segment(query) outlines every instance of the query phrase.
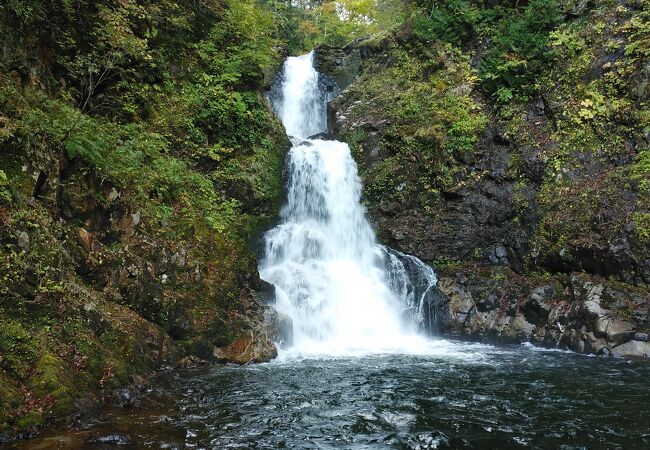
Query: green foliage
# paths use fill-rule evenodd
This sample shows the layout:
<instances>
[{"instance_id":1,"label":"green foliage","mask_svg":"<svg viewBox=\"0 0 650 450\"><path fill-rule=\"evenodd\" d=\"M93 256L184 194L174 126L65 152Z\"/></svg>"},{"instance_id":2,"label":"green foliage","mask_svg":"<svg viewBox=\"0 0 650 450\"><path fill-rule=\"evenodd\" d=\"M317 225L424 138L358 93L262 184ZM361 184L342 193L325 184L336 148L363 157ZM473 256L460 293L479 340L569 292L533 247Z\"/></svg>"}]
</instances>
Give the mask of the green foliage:
<instances>
[{"instance_id":1,"label":"green foliage","mask_svg":"<svg viewBox=\"0 0 650 450\"><path fill-rule=\"evenodd\" d=\"M624 28L629 37L629 40L625 48L625 54L632 59L632 63L641 62L647 62L648 57L650 57L650 1L646 0L636 0L630 3L637 8L639 12L633 16Z\"/></svg>"},{"instance_id":2,"label":"green foliage","mask_svg":"<svg viewBox=\"0 0 650 450\"><path fill-rule=\"evenodd\" d=\"M413 34L419 38L426 40L433 41L440 40L454 44L459 45L467 41L475 35L475 29L480 17L480 10L468 0L447 0L439 4L434 1L431 6L424 10L421 10L415 13L413 19Z\"/></svg>"},{"instance_id":3,"label":"green foliage","mask_svg":"<svg viewBox=\"0 0 650 450\"><path fill-rule=\"evenodd\" d=\"M636 233L639 238L642 244L647 246L650 245L650 213L646 212L636 212L632 215L632 219L635 225Z\"/></svg>"},{"instance_id":4,"label":"green foliage","mask_svg":"<svg viewBox=\"0 0 650 450\"><path fill-rule=\"evenodd\" d=\"M11 194L8 190L9 182L8 178L6 174L3 170L0 170L0 203L4 202L8 203L12 200Z\"/></svg>"},{"instance_id":5,"label":"green foliage","mask_svg":"<svg viewBox=\"0 0 650 450\"><path fill-rule=\"evenodd\" d=\"M6 371L15 377L24 377L29 373L30 365L35 360L34 344L33 340L29 333L16 321L4 317L0 322L0 368Z\"/></svg>"},{"instance_id":6,"label":"green foliage","mask_svg":"<svg viewBox=\"0 0 650 450\"><path fill-rule=\"evenodd\" d=\"M268 67L274 60L274 50L276 43L272 37L272 19L270 15L256 6L254 1L236 1L230 0L221 20L202 41L195 45L201 65L212 78L201 80L206 84L212 85L248 87L259 87L262 80L261 69Z\"/></svg>"},{"instance_id":7,"label":"green foliage","mask_svg":"<svg viewBox=\"0 0 650 450\"><path fill-rule=\"evenodd\" d=\"M223 0L203 2L168 0L148 0L93 2L88 0L40 2L5 2L0 5L1 30L7 50L0 62L0 296L0 430L44 424L49 416L68 413L79 395L128 383L134 373L143 373L164 363L173 345L163 341L171 304L177 304L192 319L192 339L211 349L211 316L222 315L220 335L232 337L238 332L226 311L243 307L240 298L257 263L244 242L248 232L274 213L281 191L281 169L286 137L264 98L261 86L281 62L282 37L273 12L260 0ZM154 266L172 254L179 263L166 266L170 278L150 273L111 280L110 295L95 289L103 276L118 273L125 267ZM139 292L150 285L161 290L149 322L136 313L147 308ZM159 341L162 349L153 350L150 343ZM26 55L23 48L44 50Z\"/></svg>"},{"instance_id":8,"label":"green foliage","mask_svg":"<svg viewBox=\"0 0 650 450\"><path fill-rule=\"evenodd\" d=\"M506 103L514 99L525 101L540 89L536 83L539 75L548 65L553 54L548 49L549 34L562 20L557 2L553 0L532 0L521 12L514 10L503 11L504 16L497 22L492 33L490 49L481 59L478 72L484 89L495 97L497 103Z\"/></svg>"},{"instance_id":9,"label":"green foliage","mask_svg":"<svg viewBox=\"0 0 650 450\"><path fill-rule=\"evenodd\" d=\"M160 134L145 131L142 126L136 124L122 125L107 123L80 114L77 110L59 102L46 100L41 103L46 108L40 109L35 105L30 111L25 124L32 133L49 135L62 143L69 157L82 159L102 177L111 180L117 186L131 191L131 202L143 208L146 214L153 218L158 218L161 206L178 212L172 215L180 233L192 232L204 219L211 228L223 232L237 224L238 202L220 197L206 177L190 169L185 162L168 154L168 144Z\"/></svg>"},{"instance_id":10,"label":"green foliage","mask_svg":"<svg viewBox=\"0 0 650 450\"><path fill-rule=\"evenodd\" d=\"M64 360L50 353L45 353L35 362L34 369L29 381L36 394L43 396L48 396L52 399L53 405L53 413L60 415L68 414L72 412L74 408L74 402L75 384L71 376L66 370L66 365Z\"/></svg>"},{"instance_id":11,"label":"green foliage","mask_svg":"<svg viewBox=\"0 0 650 450\"><path fill-rule=\"evenodd\" d=\"M56 29L69 38L62 40L54 61L76 83L55 99L31 98L37 107L26 107L20 93L6 79L2 93L8 111L17 110L11 124L20 128L19 136L5 136L10 145L36 145L42 134L63 147L70 157L82 159L104 177L133 190L133 203L143 206L146 215L165 223L169 218L182 234L204 223L221 232L239 229L247 217L241 214L240 199L231 198L227 183L239 182L251 185L255 197L264 202L279 196L280 167L283 139L260 92L265 70L278 62L276 34L272 13L254 0L225 2L186 9L174 3L141 1L97 6L82 1L72 12L56 4L47 6L57 17L66 10ZM90 31L79 33L74 18L84 10ZM38 27L42 19L39 15L21 16L25 27ZM203 175L191 170L193 166L205 167ZM99 119L105 114L110 120ZM222 187L215 190L214 182Z\"/></svg>"},{"instance_id":12,"label":"green foliage","mask_svg":"<svg viewBox=\"0 0 650 450\"><path fill-rule=\"evenodd\" d=\"M297 54L304 53L320 45L325 45L342 47L356 39L369 37L376 34L381 33L399 24L408 14L409 9L402 0L306 0L290 2L279 0L260 0L274 12L274 21L277 25L276 36L285 43L289 54Z\"/></svg>"},{"instance_id":13,"label":"green foliage","mask_svg":"<svg viewBox=\"0 0 650 450\"><path fill-rule=\"evenodd\" d=\"M395 42L378 43L390 54L391 65L385 67L379 60L368 64L361 80L350 87L345 101L354 105L349 109L350 121L369 121L387 124L380 145L390 149L390 154L364 173L366 194L374 201L407 201L414 196L437 197L440 188L448 189L454 186L458 159L470 158L479 135L487 120L470 96L476 79L468 60L459 50L447 45L439 45L431 49L424 43L417 41L407 49ZM363 140L364 136L349 135L353 142ZM357 158L363 161L364 156L356 145Z\"/></svg>"},{"instance_id":14,"label":"green foliage","mask_svg":"<svg viewBox=\"0 0 650 450\"><path fill-rule=\"evenodd\" d=\"M552 55L548 46L550 32L563 20L558 2L554 0L533 0L522 7L515 3L484 4L466 0L446 0L441 2L425 0L417 2L422 8L414 11L410 25L414 36L425 41L444 41L459 46L464 46L473 40L480 39L485 44L479 55L478 73L482 88L495 99L498 105L504 105L514 101L527 101L530 96L539 91L536 78L548 67Z\"/></svg>"},{"instance_id":15,"label":"green foliage","mask_svg":"<svg viewBox=\"0 0 650 450\"><path fill-rule=\"evenodd\" d=\"M644 197L650 197L650 150L647 149L642 151L637 155L635 163L632 167L631 174L631 178L639 182L639 190Z\"/></svg>"}]
</instances>

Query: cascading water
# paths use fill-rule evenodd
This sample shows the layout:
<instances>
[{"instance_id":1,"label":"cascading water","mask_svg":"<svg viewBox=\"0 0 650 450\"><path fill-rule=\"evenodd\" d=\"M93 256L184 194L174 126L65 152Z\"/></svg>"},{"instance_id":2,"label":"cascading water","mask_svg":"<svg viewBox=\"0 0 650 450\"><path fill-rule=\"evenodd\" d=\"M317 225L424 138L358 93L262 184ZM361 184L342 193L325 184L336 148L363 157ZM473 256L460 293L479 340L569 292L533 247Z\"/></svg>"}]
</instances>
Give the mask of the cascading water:
<instances>
[{"instance_id":1,"label":"cascading water","mask_svg":"<svg viewBox=\"0 0 650 450\"><path fill-rule=\"evenodd\" d=\"M313 52L303 56L288 58L284 67L282 90L282 99L278 105L276 102L276 110L289 136L296 138L305 138L325 131L326 125L326 105L319 88L319 76L313 65Z\"/></svg>"},{"instance_id":2,"label":"cascading water","mask_svg":"<svg viewBox=\"0 0 650 450\"><path fill-rule=\"evenodd\" d=\"M425 301L436 281L433 270L414 257L401 254L378 244L360 201L361 185L348 145L341 142L307 138L326 130L326 99L319 89L319 74L314 68L313 53L291 58L285 63L281 99L276 99L274 106L292 140L293 146L288 155L288 186L287 201L281 212L281 223L265 235L265 254L260 266L261 277L276 286L276 308L293 319L293 349L307 353L348 354L393 351L417 351L426 341L416 330L432 317L426 314Z\"/></svg>"}]
</instances>

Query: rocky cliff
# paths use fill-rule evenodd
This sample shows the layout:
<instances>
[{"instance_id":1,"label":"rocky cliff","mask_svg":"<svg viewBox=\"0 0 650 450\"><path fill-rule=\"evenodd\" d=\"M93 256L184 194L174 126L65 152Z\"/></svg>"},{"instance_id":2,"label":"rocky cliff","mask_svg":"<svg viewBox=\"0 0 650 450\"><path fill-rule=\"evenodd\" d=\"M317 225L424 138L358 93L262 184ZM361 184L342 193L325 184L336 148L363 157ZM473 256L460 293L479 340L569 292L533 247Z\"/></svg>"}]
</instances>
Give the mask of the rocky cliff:
<instances>
[{"instance_id":1,"label":"rocky cliff","mask_svg":"<svg viewBox=\"0 0 650 450\"><path fill-rule=\"evenodd\" d=\"M467 19L467 33L446 37L438 23L446 18L444 1L436 16L412 18L392 33L341 50L323 49L320 66L333 75L359 74L330 107L330 129L351 144L365 184L364 198L382 242L431 263L439 274L439 287L450 303L450 334L494 342L531 341L545 346L621 356L650 356L650 346L647 342L650 271L648 228L650 197L648 96L647 29L641 24L649 13L646 2L625 6L599 2L588 8L540 2L512 10L496 22ZM513 43L505 52L498 48L509 32ZM541 40L539 52L530 42L534 22L534 39ZM527 72L518 72L515 64L527 64ZM557 20L544 8L557 12ZM348 57L355 52L361 61Z\"/></svg>"}]
</instances>

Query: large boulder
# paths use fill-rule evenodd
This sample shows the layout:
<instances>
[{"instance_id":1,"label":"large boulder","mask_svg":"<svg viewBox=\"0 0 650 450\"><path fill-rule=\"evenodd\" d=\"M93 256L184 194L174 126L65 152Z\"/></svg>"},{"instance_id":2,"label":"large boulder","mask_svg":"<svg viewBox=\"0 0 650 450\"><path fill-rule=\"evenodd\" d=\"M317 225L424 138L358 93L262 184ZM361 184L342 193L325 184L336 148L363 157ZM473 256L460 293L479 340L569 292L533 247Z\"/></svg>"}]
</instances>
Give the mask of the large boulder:
<instances>
[{"instance_id":1,"label":"large boulder","mask_svg":"<svg viewBox=\"0 0 650 450\"><path fill-rule=\"evenodd\" d=\"M641 341L632 340L613 348L611 351L613 356L620 357L650 357L650 343Z\"/></svg>"},{"instance_id":2,"label":"large boulder","mask_svg":"<svg viewBox=\"0 0 650 450\"><path fill-rule=\"evenodd\" d=\"M216 360L223 363L247 364L268 362L278 356L277 343L283 342L290 343L293 338L293 330L291 319L278 313L273 307L268 305L263 307L261 316L249 317L248 331L244 332L231 343L224 347L215 347L212 354Z\"/></svg>"}]
</instances>

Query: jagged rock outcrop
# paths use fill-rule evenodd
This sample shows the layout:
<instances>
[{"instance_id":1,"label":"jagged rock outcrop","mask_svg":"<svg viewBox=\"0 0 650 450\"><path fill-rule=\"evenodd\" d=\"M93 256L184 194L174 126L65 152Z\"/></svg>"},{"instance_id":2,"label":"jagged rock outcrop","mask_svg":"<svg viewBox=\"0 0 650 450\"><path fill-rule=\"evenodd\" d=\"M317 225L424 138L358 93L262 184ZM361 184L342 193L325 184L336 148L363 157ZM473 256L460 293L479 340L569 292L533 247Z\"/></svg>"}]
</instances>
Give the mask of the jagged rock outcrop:
<instances>
[{"instance_id":1,"label":"jagged rock outcrop","mask_svg":"<svg viewBox=\"0 0 650 450\"><path fill-rule=\"evenodd\" d=\"M471 338L487 342L510 343L532 342L537 345L552 348L567 348L577 352L626 357L650 357L647 332L649 314L647 293L642 289L632 289L620 283L613 283L583 274L567 276L563 278L535 278L509 273L507 269L471 266L467 265L456 272L441 277L438 287L449 300L451 314L450 335L465 338Z\"/></svg>"},{"instance_id":2,"label":"jagged rock outcrop","mask_svg":"<svg viewBox=\"0 0 650 450\"><path fill-rule=\"evenodd\" d=\"M241 364L247 364L268 362L278 356L278 351L275 342L290 344L293 336L293 326L290 318L279 313L271 306L263 306L261 317L250 322L250 330L242 335L229 345L221 348L214 347L213 354L217 361Z\"/></svg>"},{"instance_id":3,"label":"jagged rock outcrop","mask_svg":"<svg viewBox=\"0 0 650 450\"><path fill-rule=\"evenodd\" d=\"M388 284L403 302L402 314L405 322L417 324L420 329L430 335L436 336L447 332L450 326L450 316L449 299L438 289L436 276L432 269L415 257L408 255L385 246L382 247L387 268Z\"/></svg>"}]
</instances>

